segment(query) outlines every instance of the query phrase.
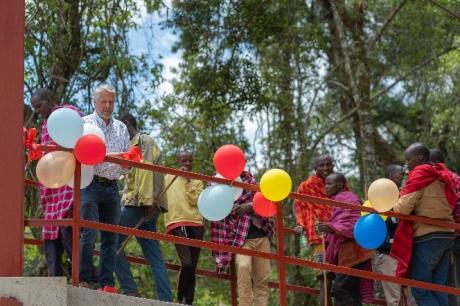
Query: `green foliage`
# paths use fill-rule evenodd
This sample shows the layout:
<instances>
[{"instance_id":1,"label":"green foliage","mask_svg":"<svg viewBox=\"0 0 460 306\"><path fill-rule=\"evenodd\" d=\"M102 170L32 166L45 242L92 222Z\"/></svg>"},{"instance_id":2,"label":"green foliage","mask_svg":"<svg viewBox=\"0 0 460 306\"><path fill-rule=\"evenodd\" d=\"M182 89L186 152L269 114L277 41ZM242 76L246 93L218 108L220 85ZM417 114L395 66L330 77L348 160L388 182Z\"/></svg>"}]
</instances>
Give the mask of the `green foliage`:
<instances>
[{"instance_id":1,"label":"green foliage","mask_svg":"<svg viewBox=\"0 0 460 306\"><path fill-rule=\"evenodd\" d=\"M194 172L213 174L212 156L215 150L224 143L236 143L247 153L248 168L259 177L269 167L285 168L291 175L296 186L312 171L312 161L316 155L328 152L334 156L336 169L348 175L350 189L364 197L363 175L363 158L368 152L363 143L372 144L377 165L373 170L379 177L388 163L403 162L402 152L411 142L422 141L447 153L449 167L459 171L460 94L459 77L460 20L427 1L337 1L325 0L235 1L203 0L173 1L170 8L161 1L112 0L108 1L84 0L32 0L26 1L27 27L25 42L25 83L27 96L37 87L50 87L59 101L71 101L87 113L91 111L91 91L100 81L116 85L120 110L130 110L138 114L143 131L153 131L164 153L166 165L175 167L175 155L181 151L192 151L195 156ZM161 25L178 36L172 49L182 56L175 76L173 92L161 97L155 91L162 80L162 67L150 51L139 55L130 49L129 32L138 28L141 6L150 14L160 12L165 19ZM343 45L349 49L353 76L364 75L360 94L369 94L371 141L361 138L362 120L350 77L344 69ZM230 305L229 283L199 276L196 295L197 305ZM155 297L149 267L133 264L133 272L142 294L148 297ZM26 247L26 274L43 275L43 255L38 247ZM287 277L290 283L315 287L317 282L311 270L288 266ZM299 237L285 236L286 254L308 259L310 250L300 245ZM344 25L345 44L340 44L330 4L342 4L344 9L340 18ZM26 195L26 216L34 219L40 215L36 191L28 189ZM288 305L312 305L317 303L316 298L289 292ZM163 254L167 262L179 263L173 244L162 243ZM199 264L202 269L214 270L214 263L210 253L203 250ZM283 205L286 226L295 226L291 200ZM455 12L459 11L459 1L437 0L440 5ZM133 240L126 249L130 254L141 255L138 245ZM278 290L270 290L270 305L278 305ZM171 288L176 286L176 272L169 272ZM277 281L277 269L272 263L271 280ZM38 238L39 230L33 229L26 234ZM253 139L248 139L249 126L256 131ZM365 52L357 52L358 41L364 44ZM365 72L356 68L363 62ZM393 15L394 10L401 4L400 9Z\"/></svg>"}]
</instances>

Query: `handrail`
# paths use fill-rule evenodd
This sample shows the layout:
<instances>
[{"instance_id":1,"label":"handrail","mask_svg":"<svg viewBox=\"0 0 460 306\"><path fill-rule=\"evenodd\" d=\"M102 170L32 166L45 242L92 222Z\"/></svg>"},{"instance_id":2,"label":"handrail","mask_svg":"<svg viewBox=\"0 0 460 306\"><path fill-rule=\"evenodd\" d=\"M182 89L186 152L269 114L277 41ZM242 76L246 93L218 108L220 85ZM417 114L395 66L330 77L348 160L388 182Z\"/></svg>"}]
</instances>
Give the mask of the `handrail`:
<instances>
[{"instance_id":1,"label":"handrail","mask_svg":"<svg viewBox=\"0 0 460 306\"><path fill-rule=\"evenodd\" d=\"M216 250L274 260L278 263L278 274L279 302L280 306L287 306L287 290L299 289L297 285L286 284L285 275L285 265L287 264L310 268L319 269L358 277L395 283L405 286L416 287L432 291L437 291L460 296L460 289L424 282L345 267L303 259L285 255L283 234L292 234L294 230L283 227L282 209L281 205L277 205L277 253L262 252L199 240L195 240L153 232L84 220L80 219L79 211L80 199L80 165L78 161L75 172L74 201L74 212L73 219L56 220L50 221L33 219L24 221L25 226L41 226L47 224L73 226L72 277L72 284L76 287L79 283L78 265L79 261L79 236L80 228L83 227L157 240L189 245L206 249ZM128 167L133 167L210 182L228 185L254 191L259 191L259 186L201 174L157 165L131 161L115 157L106 156L104 161L114 163ZM300 194L292 191L288 198L336 207L367 212L377 212L371 208ZM460 230L460 224L423 217L404 215L390 211L380 214L414 222L435 225L453 229ZM236 277L231 274L232 305L236 305ZM52 146L42 146L43 151L50 151L61 150L71 152L73 150ZM37 186L36 182L26 180L27 185Z\"/></svg>"}]
</instances>

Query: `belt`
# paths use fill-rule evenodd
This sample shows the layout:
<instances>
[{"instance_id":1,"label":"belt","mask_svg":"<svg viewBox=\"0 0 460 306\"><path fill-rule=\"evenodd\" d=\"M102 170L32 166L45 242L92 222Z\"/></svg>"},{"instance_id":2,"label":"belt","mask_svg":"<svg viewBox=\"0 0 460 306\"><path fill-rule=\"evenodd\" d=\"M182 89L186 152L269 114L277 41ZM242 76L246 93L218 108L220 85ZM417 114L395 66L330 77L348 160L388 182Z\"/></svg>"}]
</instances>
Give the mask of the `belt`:
<instances>
[{"instance_id":1,"label":"belt","mask_svg":"<svg viewBox=\"0 0 460 306\"><path fill-rule=\"evenodd\" d=\"M111 184L117 184L117 180L115 179L111 180L106 178L95 175L94 176L93 180L99 183L104 184L110 185Z\"/></svg>"}]
</instances>

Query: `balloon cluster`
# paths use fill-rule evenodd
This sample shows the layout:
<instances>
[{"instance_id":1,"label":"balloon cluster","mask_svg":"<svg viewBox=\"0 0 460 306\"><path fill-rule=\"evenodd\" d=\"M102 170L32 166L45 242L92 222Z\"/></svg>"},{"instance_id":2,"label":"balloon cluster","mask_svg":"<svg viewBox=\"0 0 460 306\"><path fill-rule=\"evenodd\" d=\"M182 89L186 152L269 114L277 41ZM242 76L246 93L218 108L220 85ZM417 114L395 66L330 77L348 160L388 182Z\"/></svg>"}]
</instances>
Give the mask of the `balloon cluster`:
<instances>
[{"instance_id":1,"label":"balloon cluster","mask_svg":"<svg viewBox=\"0 0 460 306\"><path fill-rule=\"evenodd\" d=\"M290 177L284 170L278 169L271 169L262 176L260 184L261 192L257 192L253 199L253 208L256 214L265 217L272 217L276 215L276 204L272 202L280 202L288 196L292 188L292 181ZM233 203L240 197L243 192L241 188L230 187L219 184L212 184L203 191L198 200L198 208L203 217L209 220L214 221L222 220L229 215L233 207ZM241 181L240 176L244 169L246 162L244 153L238 146L227 144L219 148L214 155L213 162L217 173L216 177L225 178L237 181Z\"/></svg>"},{"instance_id":2,"label":"balloon cluster","mask_svg":"<svg viewBox=\"0 0 460 306\"><path fill-rule=\"evenodd\" d=\"M49 135L54 142L60 146L66 148L74 149L74 154L62 151L57 151L51 152L43 156L38 162L36 170L38 180L45 186L49 188L58 188L67 185L72 188L74 187L74 175L76 159L82 164L80 187L82 189L87 187L93 179L94 171L93 166L103 161L106 154L106 145L103 131L97 126L84 122L76 110L68 108L60 108L50 114L47 123L47 128Z\"/></svg>"},{"instance_id":3,"label":"balloon cluster","mask_svg":"<svg viewBox=\"0 0 460 306\"><path fill-rule=\"evenodd\" d=\"M361 212L361 217L355 225L354 230L354 238L359 245L365 249L375 249L381 246L385 241L387 237L387 227L385 222L388 217L374 213ZM399 195L399 191L398 188L394 182L385 178L374 181L370 186L368 192L368 200L362 205L366 207L372 207L378 212L385 212L391 210L397 203Z\"/></svg>"}]
</instances>

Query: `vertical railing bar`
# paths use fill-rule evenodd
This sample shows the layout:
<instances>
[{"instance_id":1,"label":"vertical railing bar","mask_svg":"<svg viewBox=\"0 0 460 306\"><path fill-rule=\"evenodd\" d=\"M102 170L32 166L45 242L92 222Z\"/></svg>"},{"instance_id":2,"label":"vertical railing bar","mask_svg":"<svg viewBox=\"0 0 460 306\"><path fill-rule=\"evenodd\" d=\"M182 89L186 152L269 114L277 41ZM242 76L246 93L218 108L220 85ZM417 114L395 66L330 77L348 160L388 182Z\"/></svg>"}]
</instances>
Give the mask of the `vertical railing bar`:
<instances>
[{"instance_id":1,"label":"vertical railing bar","mask_svg":"<svg viewBox=\"0 0 460 306\"><path fill-rule=\"evenodd\" d=\"M73 215L72 238L72 286L79 286L79 265L80 257L79 259L80 247L80 195L81 173L81 165L79 161L76 161L76 164L74 176L74 181L73 204Z\"/></svg>"},{"instance_id":2,"label":"vertical railing bar","mask_svg":"<svg viewBox=\"0 0 460 306\"><path fill-rule=\"evenodd\" d=\"M277 254L278 256L277 261L278 265L279 291L280 306L287 306L286 276L285 256L284 249L285 245L284 243L283 228L284 228L283 224L283 220L282 203L276 203L277 209L277 225L276 229L277 235Z\"/></svg>"}]
</instances>

